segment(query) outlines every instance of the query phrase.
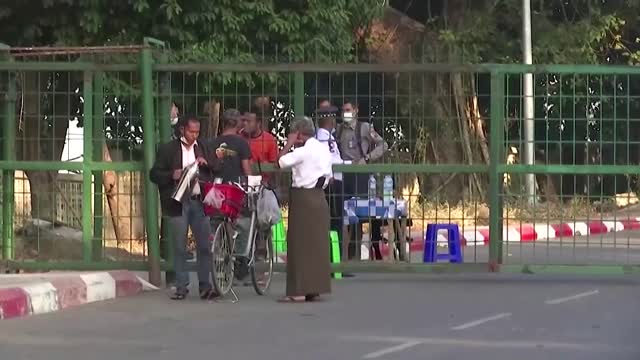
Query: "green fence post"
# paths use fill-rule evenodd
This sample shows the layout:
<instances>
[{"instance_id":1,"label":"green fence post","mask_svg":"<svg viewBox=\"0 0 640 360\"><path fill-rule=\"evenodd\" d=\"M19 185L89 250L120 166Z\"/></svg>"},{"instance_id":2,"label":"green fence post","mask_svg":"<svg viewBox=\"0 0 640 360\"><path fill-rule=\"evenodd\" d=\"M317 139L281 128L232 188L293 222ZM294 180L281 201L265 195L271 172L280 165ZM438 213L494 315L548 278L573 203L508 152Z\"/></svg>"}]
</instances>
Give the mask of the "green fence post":
<instances>
[{"instance_id":1,"label":"green fence post","mask_svg":"<svg viewBox=\"0 0 640 360\"><path fill-rule=\"evenodd\" d=\"M92 139L95 145L93 151L93 161L103 162L103 147L105 146L104 125L104 72L96 72L94 78L94 85L95 89L94 94L94 121ZM102 252L104 247L103 240L104 213L103 180L104 172L100 171L96 171L93 186L94 197L93 198L93 215L94 219L93 236L94 247L93 248L93 259L97 261L101 260L103 256Z\"/></svg>"},{"instance_id":2,"label":"green fence post","mask_svg":"<svg viewBox=\"0 0 640 360\"><path fill-rule=\"evenodd\" d=\"M490 152L489 175L489 202L490 206L489 225L490 225L489 234L490 249L489 250L489 270L493 272L499 271L499 267L502 262L503 220L503 204L502 193L504 177L500 170L500 166L505 160L503 155L504 151L504 100L505 74L493 71L491 75L490 127L490 136L489 140Z\"/></svg>"},{"instance_id":3,"label":"green fence post","mask_svg":"<svg viewBox=\"0 0 640 360\"><path fill-rule=\"evenodd\" d=\"M3 192L2 231L2 255L4 260L12 260L14 256L13 227L13 220L15 207L14 182L15 169L8 169L3 172ZM15 73L9 72L7 78L7 91L5 101L5 118L3 124L3 135L4 133L3 146L4 160L9 161L15 161L16 137L16 121L15 117L16 93L16 80Z\"/></svg>"},{"instance_id":4,"label":"green fence post","mask_svg":"<svg viewBox=\"0 0 640 360\"><path fill-rule=\"evenodd\" d=\"M171 102L171 76L169 72L161 76L159 110L160 112L157 117L158 121L159 134L160 142L163 143L169 142L171 137L171 129L170 116L172 103ZM168 218L163 216L161 221L164 226L161 226L162 234L160 234L162 241L159 246L164 247L164 259L168 268L172 269L174 253L172 245L173 241L169 227L167 222ZM173 282L176 274L172 271L167 271L165 275L167 283ZM163 56L163 62L166 62L166 56Z\"/></svg>"},{"instance_id":5,"label":"green fence post","mask_svg":"<svg viewBox=\"0 0 640 360\"><path fill-rule=\"evenodd\" d=\"M85 70L83 82L83 133L83 158L82 175L83 183L82 226L83 248L83 262L92 262L93 231L92 194L92 170L91 165L93 162L93 110L93 73Z\"/></svg>"},{"instance_id":6,"label":"green fence post","mask_svg":"<svg viewBox=\"0 0 640 360\"><path fill-rule=\"evenodd\" d=\"M304 104L305 100L304 84L304 72L295 72L294 79L294 112L296 116L304 116L305 114Z\"/></svg>"},{"instance_id":7,"label":"green fence post","mask_svg":"<svg viewBox=\"0 0 640 360\"><path fill-rule=\"evenodd\" d=\"M149 267L149 279L152 284L159 287L161 283L159 243L158 202L158 191L156 186L151 182L149 174L154 162L156 141L156 130L154 118L153 66L152 51L149 47L145 47L142 51L141 58L141 70L143 113L143 131L144 169L145 225L147 238Z\"/></svg>"}]
</instances>

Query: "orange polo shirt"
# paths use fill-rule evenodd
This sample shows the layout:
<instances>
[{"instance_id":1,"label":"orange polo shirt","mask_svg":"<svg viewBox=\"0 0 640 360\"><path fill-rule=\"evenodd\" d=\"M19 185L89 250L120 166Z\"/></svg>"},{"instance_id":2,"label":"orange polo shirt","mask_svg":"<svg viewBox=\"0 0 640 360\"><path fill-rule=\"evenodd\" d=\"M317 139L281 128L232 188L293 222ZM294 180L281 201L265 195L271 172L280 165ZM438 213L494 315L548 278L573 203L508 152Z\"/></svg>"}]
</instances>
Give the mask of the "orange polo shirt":
<instances>
[{"instance_id":1,"label":"orange polo shirt","mask_svg":"<svg viewBox=\"0 0 640 360\"><path fill-rule=\"evenodd\" d=\"M257 137L248 137L251 153L251 160L252 164L260 163L261 164L276 164L278 153L278 147L277 142L274 136L268 132L262 131ZM262 174L263 178L269 178L268 174Z\"/></svg>"}]
</instances>

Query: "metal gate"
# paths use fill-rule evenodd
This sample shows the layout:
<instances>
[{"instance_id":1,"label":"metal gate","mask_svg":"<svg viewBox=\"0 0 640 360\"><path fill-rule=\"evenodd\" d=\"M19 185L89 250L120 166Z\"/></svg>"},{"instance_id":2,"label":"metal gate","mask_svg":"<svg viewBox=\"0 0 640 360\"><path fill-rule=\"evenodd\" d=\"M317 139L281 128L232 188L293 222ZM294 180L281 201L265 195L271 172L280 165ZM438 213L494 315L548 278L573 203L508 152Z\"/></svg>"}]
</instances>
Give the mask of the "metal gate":
<instances>
[{"instance_id":1,"label":"metal gate","mask_svg":"<svg viewBox=\"0 0 640 360\"><path fill-rule=\"evenodd\" d=\"M171 254L166 235L162 237L156 188L145 176L154 161L156 144L171 138L172 109L204 118L204 137L218 134L220 109L229 108L251 111L259 98L266 106L263 114L271 132L282 141L293 114L313 115L321 100L327 100L339 107L348 102L358 106L358 117L376 131L389 147L382 158L365 165L337 165L335 171L377 177L376 192L381 198L384 176L391 175L394 183L393 208L381 201L382 242L378 245L384 260L370 260L376 252L369 216L354 214L362 206L357 201L344 203L353 216L341 220L365 223L350 260L343 249L343 263L333 265L343 271L480 272L488 271L629 273L639 264L640 209L636 211L640 129L636 119L640 117L639 69L631 67L555 65L537 66L480 64L468 65L417 63L390 64L238 63L195 64L171 63L162 43L149 38L143 46L96 49L5 49L0 64L0 90L2 94L2 253L7 267L29 269L150 269L158 277L160 269L170 270ZM429 223L458 225L463 263L424 263L425 235ZM522 77L527 71L535 75L535 165L521 164L523 147ZM438 252L448 252L453 240L445 230L435 233ZM535 173L538 188L534 197L525 195L523 177ZM72 144L82 156L81 161L61 161ZM82 138L72 139L72 128L82 132Z\"/></svg>"}]
</instances>

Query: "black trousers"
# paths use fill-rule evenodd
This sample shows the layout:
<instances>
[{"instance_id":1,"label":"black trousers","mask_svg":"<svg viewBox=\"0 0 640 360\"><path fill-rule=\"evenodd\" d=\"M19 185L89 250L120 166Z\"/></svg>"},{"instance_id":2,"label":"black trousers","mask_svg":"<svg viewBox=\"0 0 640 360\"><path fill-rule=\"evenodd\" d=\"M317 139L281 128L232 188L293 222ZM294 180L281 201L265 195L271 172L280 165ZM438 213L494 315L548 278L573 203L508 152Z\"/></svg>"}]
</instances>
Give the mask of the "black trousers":
<instances>
[{"instance_id":1,"label":"black trousers","mask_svg":"<svg viewBox=\"0 0 640 360\"><path fill-rule=\"evenodd\" d=\"M343 219L344 211L344 194L343 181L334 181L325 189L325 193L329 207L330 215L330 229L338 233L340 250L342 250L343 238L342 230L344 221ZM349 242L349 254L355 253L355 242L353 245Z\"/></svg>"},{"instance_id":2,"label":"black trousers","mask_svg":"<svg viewBox=\"0 0 640 360\"><path fill-rule=\"evenodd\" d=\"M368 182L370 174L345 173L343 185L343 198L359 197L364 198L368 198ZM377 260L382 260L382 255L380 249L380 243L383 239L381 229L383 221L379 219L370 219L365 221L370 223L370 239L372 246L373 254L373 258ZM353 259L357 254L356 250L360 246L362 238L363 230L362 221L359 224L349 225L350 234L349 245L349 250L348 258Z\"/></svg>"}]
</instances>

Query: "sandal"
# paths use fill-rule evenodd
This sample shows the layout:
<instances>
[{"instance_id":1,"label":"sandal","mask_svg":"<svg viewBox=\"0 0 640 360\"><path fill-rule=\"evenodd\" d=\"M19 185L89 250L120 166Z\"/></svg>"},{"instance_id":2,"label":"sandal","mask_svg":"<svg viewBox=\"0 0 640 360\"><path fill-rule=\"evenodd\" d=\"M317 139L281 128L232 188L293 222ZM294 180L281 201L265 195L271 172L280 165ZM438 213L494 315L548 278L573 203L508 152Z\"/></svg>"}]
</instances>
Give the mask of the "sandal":
<instances>
[{"instance_id":1,"label":"sandal","mask_svg":"<svg viewBox=\"0 0 640 360\"><path fill-rule=\"evenodd\" d=\"M206 289L208 290L204 290L200 291L200 296L201 300L206 300L204 301L212 300L220 296L218 294L215 290L211 289Z\"/></svg>"},{"instance_id":2,"label":"sandal","mask_svg":"<svg viewBox=\"0 0 640 360\"><path fill-rule=\"evenodd\" d=\"M318 301L319 295L320 294L310 294L305 296L305 301L307 302L311 302Z\"/></svg>"},{"instance_id":3,"label":"sandal","mask_svg":"<svg viewBox=\"0 0 640 360\"><path fill-rule=\"evenodd\" d=\"M278 302L283 303L304 303L306 300L305 296L286 296L279 299L278 298Z\"/></svg>"},{"instance_id":4,"label":"sandal","mask_svg":"<svg viewBox=\"0 0 640 360\"><path fill-rule=\"evenodd\" d=\"M187 295L186 293L175 293L174 295L170 297L171 300L180 301L185 300Z\"/></svg>"}]
</instances>

